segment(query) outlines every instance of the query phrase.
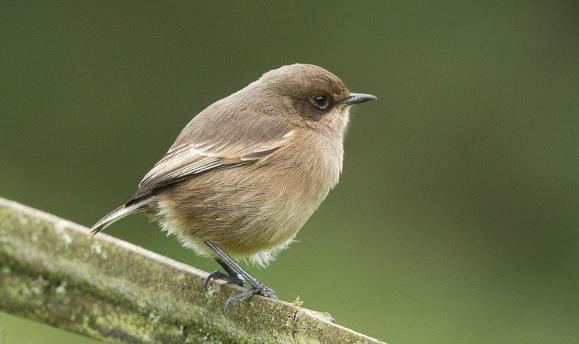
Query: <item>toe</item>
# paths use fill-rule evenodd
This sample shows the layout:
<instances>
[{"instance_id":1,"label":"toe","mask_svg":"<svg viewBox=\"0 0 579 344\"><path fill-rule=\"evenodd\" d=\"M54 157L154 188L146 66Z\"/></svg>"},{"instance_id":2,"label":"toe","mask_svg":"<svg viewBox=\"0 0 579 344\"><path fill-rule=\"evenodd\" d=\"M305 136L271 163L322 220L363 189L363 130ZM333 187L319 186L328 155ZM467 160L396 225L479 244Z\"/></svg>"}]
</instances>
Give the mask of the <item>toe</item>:
<instances>
[{"instance_id":1,"label":"toe","mask_svg":"<svg viewBox=\"0 0 579 344\"><path fill-rule=\"evenodd\" d=\"M214 271L207 276L204 282L204 289L207 290L208 288L209 283L214 279L220 279L224 277L226 275L219 271Z\"/></svg>"},{"instance_id":2,"label":"toe","mask_svg":"<svg viewBox=\"0 0 579 344\"><path fill-rule=\"evenodd\" d=\"M223 312L226 313L230 306L237 302L242 301L251 297L256 294L257 291L255 289L252 289L245 291L230 298L225 302L223 308Z\"/></svg>"},{"instance_id":3,"label":"toe","mask_svg":"<svg viewBox=\"0 0 579 344\"><path fill-rule=\"evenodd\" d=\"M277 299L277 296L273 289L264 286L263 288L257 290L257 294L261 295L262 296L270 298Z\"/></svg>"}]
</instances>

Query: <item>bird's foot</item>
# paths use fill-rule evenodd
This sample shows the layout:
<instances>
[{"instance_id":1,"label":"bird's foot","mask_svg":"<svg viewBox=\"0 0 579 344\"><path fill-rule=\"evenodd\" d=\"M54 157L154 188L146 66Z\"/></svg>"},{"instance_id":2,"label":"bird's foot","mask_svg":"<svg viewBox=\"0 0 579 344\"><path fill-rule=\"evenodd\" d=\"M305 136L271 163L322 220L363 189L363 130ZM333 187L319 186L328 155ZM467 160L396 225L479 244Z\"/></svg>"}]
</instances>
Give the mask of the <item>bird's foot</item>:
<instances>
[{"instance_id":1,"label":"bird's foot","mask_svg":"<svg viewBox=\"0 0 579 344\"><path fill-rule=\"evenodd\" d=\"M275 294L274 290L260 283L254 286L253 288L236 295L228 299L224 304L223 309L224 313L226 313L229 307L233 304L247 299L255 295L259 295L270 298L277 299L277 295Z\"/></svg>"},{"instance_id":2,"label":"bird's foot","mask_svg":"<svg viewBox=\"0 0 579 344\"><path fill-rule=\"evenodd\" d=\"M255 290L255 294L253 295L260 295L268 298L277 299L277 296L273 289L270 288L264 285L260 282L259 282L255 285L253 285L253 289L251 290Z\"/></svg>"},{"instance_id":3,"label":"bird's foot","mask_svg":"<svg viewBox=\"0 0 579 344\"><path fill-rule=\"evenodd\" d=\"M204 289L208 291L208 286L212 279L221 279L226 281L229 283L234 284L239 286L243 286L245 282L243 278L240 275L239 277L230 275L222 272L220 271L215 271L211 273L210 273L205 280L204 285Z\"/></svg>"},{"instance_id":4,"label":"bird's foot","mask_svg":"<svg viewBox=\"0 0 579 344\"><path fill-rule=\"evenodd\" d=\"M270 288L267 287L241 267L241 266L218 245L205 240L205 244L216 253L217 257L215 259L224 269L228 273L215 272L209 275L205 283L206 285L211 278L224 278L230 280L231 278L235 279L233 283L243 286L244 283L248 283L252 288L228 299L225 303L223 308L224 312L234 303L247 299L255 295L260 295L265 297L277 299L275 292Z\"/></svg>"}]
</instances>

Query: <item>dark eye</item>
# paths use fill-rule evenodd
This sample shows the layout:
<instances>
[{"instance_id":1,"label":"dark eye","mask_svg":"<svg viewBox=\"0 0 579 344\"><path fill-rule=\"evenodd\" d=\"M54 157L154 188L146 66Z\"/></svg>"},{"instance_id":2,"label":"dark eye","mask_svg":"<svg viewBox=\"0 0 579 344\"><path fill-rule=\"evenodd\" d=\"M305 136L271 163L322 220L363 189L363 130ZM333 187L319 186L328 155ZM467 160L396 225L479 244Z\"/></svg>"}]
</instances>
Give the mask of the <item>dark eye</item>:
<instances>
[{"instance_id":1,"label":"dark eye","mask_svg":"<svg viewBox=\"0 0 579 344\"><path fill-rule=\"evenodd\" d=\"M327 108L330 104L330 101L328 96L320 95L316 96L315 95L312 99L312 104L317 108L321 110L323 110Z\"/></svg>"}]
</instances>

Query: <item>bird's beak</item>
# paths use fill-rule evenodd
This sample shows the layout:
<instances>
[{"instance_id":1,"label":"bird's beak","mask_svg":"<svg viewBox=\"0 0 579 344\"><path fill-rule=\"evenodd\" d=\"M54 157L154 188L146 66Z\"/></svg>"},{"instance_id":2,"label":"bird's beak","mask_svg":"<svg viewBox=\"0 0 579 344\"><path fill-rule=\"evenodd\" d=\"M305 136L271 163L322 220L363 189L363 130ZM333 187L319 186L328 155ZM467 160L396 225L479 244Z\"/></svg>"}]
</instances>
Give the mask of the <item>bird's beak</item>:
<instances>
[{"instance_id":1,"label":"bird's beak","mask_svg":"<svg viewBox=\"0 0 579 344\"><path fill-rule=\"evenodd\" d=\"M344 100L343 101L344 104L350 105L364 102L376 100L377 98L376 96L368 94L358 93L350 93L350 96Z\"/></svg>"}]
</instances>

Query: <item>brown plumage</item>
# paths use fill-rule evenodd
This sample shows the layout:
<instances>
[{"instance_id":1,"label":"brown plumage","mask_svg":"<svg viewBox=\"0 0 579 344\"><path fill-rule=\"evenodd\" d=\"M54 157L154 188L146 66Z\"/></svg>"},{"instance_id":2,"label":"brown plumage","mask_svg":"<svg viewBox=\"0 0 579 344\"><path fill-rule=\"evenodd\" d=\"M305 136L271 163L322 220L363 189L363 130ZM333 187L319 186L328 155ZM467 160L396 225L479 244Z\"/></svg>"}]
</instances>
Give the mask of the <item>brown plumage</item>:
<instances>
[{"instance_id":1,"label":"brown plumage","mask_svg":"<svg viewBox=\"0 0 579 344\"><path fill-rule=\"evenodd\" d=\"M235 93L212 104L192 119L182 131L164 157L145 175L132 199L99 221L90 231L94 234L109 224L139 209L143 209L158 219L164 229L180 238L183 244L194 249L200 255L215 256L205 242L212 242L231 254L264 265L292 240L298 231L338 181L342 168L344 134L348 125L350 104L375 99L373 96L350 93L341 80L330 72L314 65L294 64L267 72L261 78Z\"/></svg>"}]
</instances>

